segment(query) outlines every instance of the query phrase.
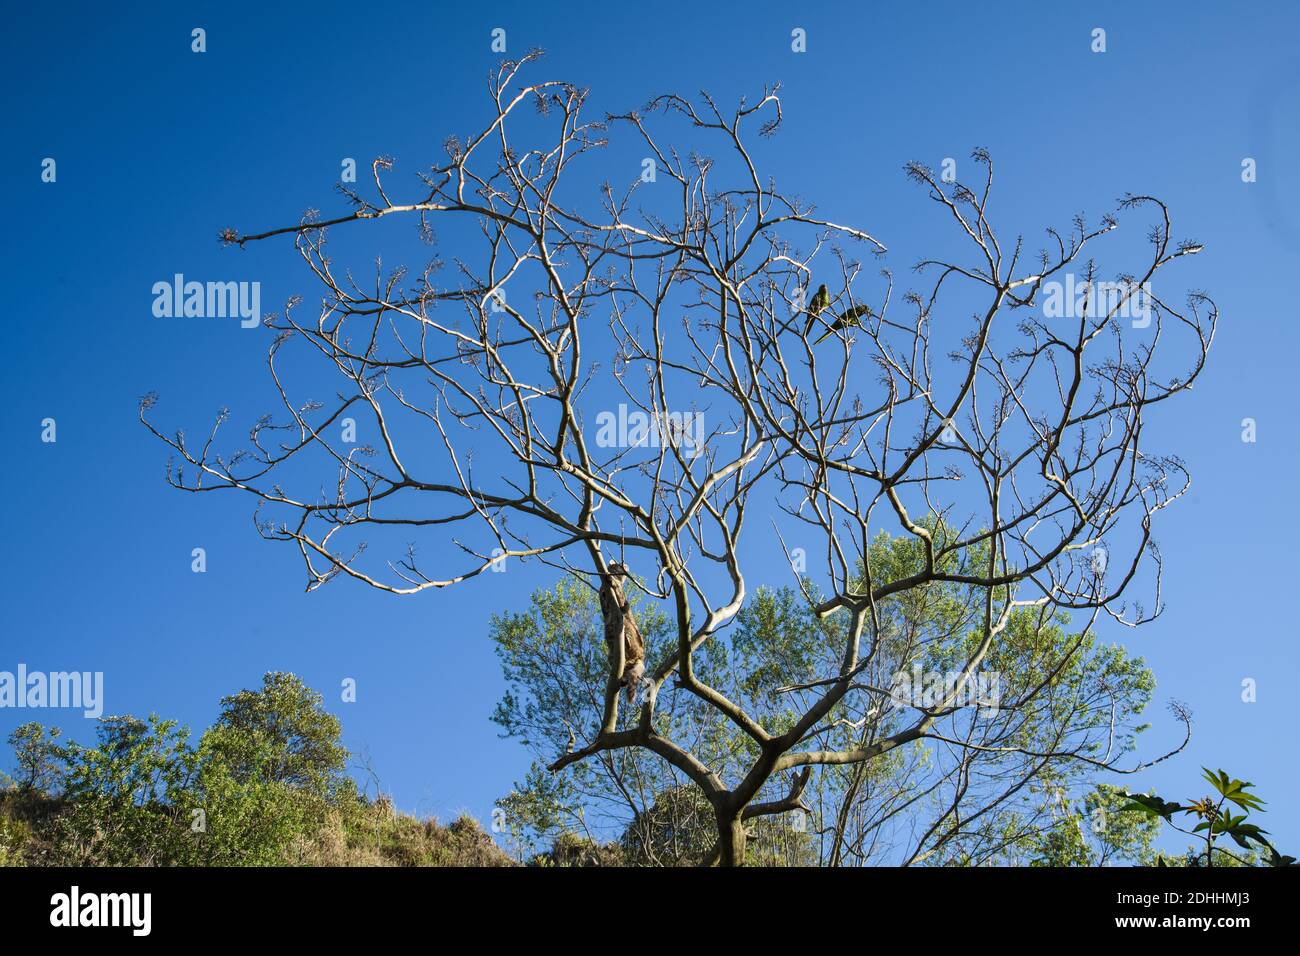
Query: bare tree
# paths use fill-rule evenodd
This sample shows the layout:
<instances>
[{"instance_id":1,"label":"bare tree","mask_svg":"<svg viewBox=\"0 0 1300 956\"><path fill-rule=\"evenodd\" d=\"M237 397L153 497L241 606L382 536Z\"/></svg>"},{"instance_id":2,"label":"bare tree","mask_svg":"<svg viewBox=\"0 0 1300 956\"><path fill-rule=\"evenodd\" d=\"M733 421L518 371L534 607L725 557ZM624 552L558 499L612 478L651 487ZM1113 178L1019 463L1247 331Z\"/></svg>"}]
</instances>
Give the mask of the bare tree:
<instances>
[{"instance_id":1,"label":"bare tree","mask_svg":"<svg viewBox=\"0 0 1300 956\"><path fill-rule=\"evenodd\" d=\"M976 150L977 185L947 182L916 162L906 168L962 245L916 266L918 289L896 297L892 273L863 265L886 250L872 233L828 220L760 175L745 134L773 134L782 120L778 87L727 112L708 97L658 96L639 111L586 120L587 91L562 82L517 83L529 56L501 66L488 83L495 114L475 137L446 140L447 159L424 173L415 199L392 201L385 158L373 163L373 192L342 189L353 211L254 234L225 230L230 245L288 236L325 291L313 321L299 320L297 300L265 323L277 332L268 362L287 417L257 421L248 448L226 458L215 450L224 412L199 446L156 429L142 404L141 420L180 457L168 480L186 491L238 489L256 498L260 533L298 546L311 589L341 575L398 595L450 587L512 559L540 560L597 587L611 560L624 560L675 619L675 649L647 666L651 690L637 714L619 715L620 660L612 661L600 719L551 769L624 748L645 748L691 779L713 806L721 864L743 862L746 820L799 808L813 768L868 763L911 741L928 740L962 753L1005 753L1032 762L1067 759L1116 770L1125 750L1114 726L1047 743L1043 752L1016 737L1016 715L1042 697L1101 616L1131 627L1159 614L1160 555L1151 537L1153 516L1187 490L1182 462L1139 448L1152 408L1191 387L1204 365L1218 316L1214 304L1199 292L1178 306L1152 291L1154 275L1201 246L1175 240L1166 206L1153 197L1132 196L1093 227L1080 216L1036 255L998 239L990 219L992 162ZM825 674L781 690L799 703L794 719L774 727L695 672L694 656L745 608L753 566L769 566L779 546L835 650ZM966 586L980 595L972 640L939 699L908 702L888 725L845 715L881 713L890 691L863 676L910 660L880 609L886 601L939 584ZM417 275L381 267L367 283L332 262L325 242L336 226L413 217L424 240L461 249L448 266L436 255ZM967 698L983 664L1015 628L1026 641L1065 613L1082 627L1042 679L982 718ZM656 728L656 695L670 680L752 740L755 755L743 773L726 776ZM646 158L632 187L585 196L576 168L605 145L608 128L626 128ZM1104 283L1090 249L1141 210L1155 214L1140 267ZM290 342L323 362L340 389L329 403L291 398L284 355ZM916 539L924 557L916 572L891 578L872 568L871 534L883 526ZM363 532L391 542L421 532L444 542L431 569L412 544L398 561L372 560ZM345 417L363 416L378 449L352 447L334 437ZM1078 292L1058 317L1042 305L1068 275ZM692 151L679 153L658 130L683 125ZM1137 585L1155 591L1150 613L1124 597ZM852 744L831 743L843 719L861 732ZM966 826L959 813L936 821L936 831ZM764 518L741 544L752 505ZM811 302L817 284L828 284L830 302Z\"/></svg>"}]
</instances>

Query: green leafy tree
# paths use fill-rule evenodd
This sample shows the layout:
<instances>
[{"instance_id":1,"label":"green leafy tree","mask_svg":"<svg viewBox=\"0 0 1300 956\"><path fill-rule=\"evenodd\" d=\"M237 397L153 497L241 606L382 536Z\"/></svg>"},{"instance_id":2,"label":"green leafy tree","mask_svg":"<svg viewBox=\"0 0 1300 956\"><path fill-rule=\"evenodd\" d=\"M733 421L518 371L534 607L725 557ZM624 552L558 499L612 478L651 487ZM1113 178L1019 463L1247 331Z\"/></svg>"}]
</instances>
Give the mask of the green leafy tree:
<instances>
[{"instance_id":1,"label":"green leafy tree","mask_svg":"<svg viewBox=\"0 0 1300 956\"><path fill-rule=\"evenodd\" d=\"M1131 751L1144 725L1138 720L1155 686L1145 662L1068 626L1068 619L1027 610L1011 614L1001 642L987 655L988 672L998 674L998 707L953 709L937 724L934 738L886 750L870 761L820 767L804 776L774 780L758 795L759 805L799 792L798 804L766 821L758 813L746 820L746 859L853 866L867 863L1092 865L1143 858L1153 828L1111 819L1115 793L1093 781L1104 765ZM595 595L583 584L567 580L533 595L528 610L494 616L491 631L508 685L493 717L506 734L529 746L539 760L501 805L507 828L524 856L565 832L620 840L628 863L677 865L710 860L718 837L705 838L711 807L701 790L671 762L638 747L610 751L551 776L542 765L598 726L609 665ZM816 678L842 656L847 638L843 616L820 617L811 610L819 598L807 580L799 588L759 589L748 601L731 632L695 657L696 672L776 733L792 726L821 688ZM876 605L879 650L855 675L864 692L829 712L818 737L828 749L865 749L898 732L910 710L895 700L899 676L947 674L960 668L978 638L985 593L978 586L946 582L905 591ZM759 753L751 737L694 697L666 684L654 705L655 730L683 741L722 776L741 776ZM924 566L924 548L914 539L881 535L872 543L870 563L879 579L906 578ZM645 597L633 604L651 654L673 641L668 619ZM987 558L978 548L948 558L941 569L957 578ZM937 541L952 533L939 522L930 522ZM1111 828L1093 830L1103 817Z\"/></svg>"},{"instance_id":2,"label":"green leafy tree","mask_svg":"<svg viewBox=\"0 0 1300 956\"><path fill-rule=\"evenodd\" d=\"M350 813L357 801L354 785L344 775L347 753L340 743L340 722L323 709L322 698L292 674L267 673L259 690L245 690L223 699L219 719L192 745L189 730L161 718L108 717L99 721L97 746L68 745L59 752L67 767L64 794L68 809L59 821L62 848L71 860L106 865L280 865L293 862L333 813ZM41 738L30 731L23 739L29 743Z\"/></svg>"},{"instance_id":3,"label":"green leafy tree","mask_svg":"<svg viewBox=\"0 0 1300 956\"><path fill-rule=\"evenodd\" d=\"M500 866L511 862L476 822L464 816L446 826L398 813L389 799L367 800L342 770L348 755L339 741L339 722L324 710L322 699L290 674L267 674L260 687L224 698L219 719L193 742L188 729L162 718L109 717L99 721L93 744L58 743L58 733L30 723L14 734L16 783L0 789L0 865L117 865L254 866L317 865ZM598 846L596 855L571 840L558 859L564 866L592 860L606 866L620 853L617 846Z\"/></svg>"},{"instance_id":4,"label":"green leafy tree","mask_svg":"<svg viewBox=\"0 0 1300 956\"><path fill-rule=\"evenodd\" d=\"M1066 794L1059 794L1059 814L1053 825L1032 836L1016 841L1004 862L1041 867L1098 866L1125 864L1144 864L1155 859L1153 843L1160 831L1160 821L1121 812L1128 800L1125 792L1114 785L1099 783L1079 800L1072 800Z\"/></svg>"},{"instance_id":5,"label":"green leafy tree","mask_svg":"<svg viewBox=\"0 0 1300 956\"><path fill-rule=\"evenodd\" d=\"M271 747L261 758L243 747L237 773L228 761L229 743L225 732L210 730L203 736L199 750L200 769L194 789L183 794L178 802L188 816L190 839L186 846L186 859L196 864L225 866L282 865L297 862L296 857L328 819L335 802L310 789L270 777L262 769L275 766L275 757Z\"/></svg>"},{"instance_id":6,"label":"green leafy tree","mask_svg":"<svg viewBox=\"0 0 1300 956\"><path fill-rule=\"evenodd\" d=\"M38 722L23 723L9 735L8 742L13 749L16 768L13 777L16 786L22 791L50 794L57 792L62 783L63 767L62 747L59 743L60 729L56 727L47 728Z\"/></svg>"},{"instance_id":7,"label":"green leafy tree","mask_svg":"<svg viewBox=\"0 0 1300 956\"><path fill-rule=\"evenodd\" d=\"M651 753L633 749L607 754L599 761L579 763L557 776L541 765L599 722L609 665L596 591L566 579L551 589L533 593L528 611L494 615L490 630L508 687L492 716L505 735L517 739L539 757L523 781L498 802L508 836L521 860L549 844L572 847L571 834L598 844L602 837L616 840L626 849L621 861L635 865L685 865L703 862L716 850L717 834L707 802L684 773ZM674 694L655 708L657 726L691 741L697 751L719 761L732 760L743 744L728 725L687 696ZM665 651L672 639L667 617L633 591L630 599L649 654ZM778 845L782 825L758 828L749 854L754 861L785 853L795 860L807 860L807 854L786 852L794 837ZM721 682L728 668L703 655L696 666Z\"/></svg>"},{"instance_id":8,"label":"green leafy tree","mask_svg":"<svg viewBox=\"0 0 1300 956\"><path fill-rule=\"evenodd\" d=\"M146 720L128 716L101 717L97 729L98 744L92 748L72 742L63 752L68 768L63 792L69 811L59 820L63 846L71 860L100 865L160 865L188 861L188 831L184 815L199 774L199 756L189 743L189 730L153 714Z\"/></svg>"},{"instance_id":9,"label":"green leafy tree","mask_svg":"<svg viewBox=\"0 0 1300 956\"><path fill-rule=\"evenodd\" d=\"M333 794L343 783L348 753L340 743L341 726L338 718L324 709L322 696L309 688L296 675L280 672L264 674L261 690L246 690L224 698L219 718L209 733L205 746L221 757L236 781L275 783L321 795Z\"/></svg>"}]
</instances>

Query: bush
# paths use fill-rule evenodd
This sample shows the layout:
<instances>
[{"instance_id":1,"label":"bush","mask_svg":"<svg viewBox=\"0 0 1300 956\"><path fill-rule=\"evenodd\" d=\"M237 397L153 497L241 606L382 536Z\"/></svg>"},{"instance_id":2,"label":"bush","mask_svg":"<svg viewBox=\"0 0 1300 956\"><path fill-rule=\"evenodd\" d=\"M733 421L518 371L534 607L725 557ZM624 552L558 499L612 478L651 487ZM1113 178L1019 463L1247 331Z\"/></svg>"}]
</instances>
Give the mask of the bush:
<instances>
[{"instance_id":1,"label":"bush","mask_svg":"<svg viewBox=\"0 0 1300 956\"><path fill-rule=\"evenodd\" d=\"M113 716L99 720L95 746L58 743L59 731L29 722L10 735L16 766L14 784L0 791L0 865L146 866L151 865L228 866L334 865L339 866L498 866L512 863L472 818L462 816L447 826L396 813L389 800L366 801L344 772L349 753L341 746L339 720L324 710L322 698L290 673L266 674L261 687L223 698L220 718L192 745L188 729L158 717Z\"/></svg>"}]
</instances>

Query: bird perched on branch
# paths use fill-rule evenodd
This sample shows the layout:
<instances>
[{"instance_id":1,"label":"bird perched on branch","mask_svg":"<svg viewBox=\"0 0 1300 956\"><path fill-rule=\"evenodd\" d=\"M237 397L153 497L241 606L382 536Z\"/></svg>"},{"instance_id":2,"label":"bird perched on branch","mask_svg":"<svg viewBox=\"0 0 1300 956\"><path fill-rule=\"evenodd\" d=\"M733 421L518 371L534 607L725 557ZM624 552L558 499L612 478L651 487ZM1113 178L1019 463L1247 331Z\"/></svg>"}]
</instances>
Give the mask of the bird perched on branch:
<instances>
[{"instance_id":1,"label":"bird perched on branch","mask_svg":"<svg viewBox=\"0 0 1300 956\"><path fill-rule=\"evenodd\" d=\"M858 305L846 310L835 317L825 332L814 341L814 345L819 344L834 332L853 327L859 327L861 318L872 314L870 307L865 305ZM804 333L805 339L811 334L816 323L830 307L831 300L826 284L821 284L808 307Z\"/></svg>"},{"instance_id":2,"label":"bird perched on branch","mask_svg":"<svg viewBox=\"0 0 1300 956\"><path fill-rule=\"evenodd\" d=\"M823 283L819 287L807 309L807 321L804 331L805 338L810 334L818 316L830 305L830 298L827 286Z\"/></svg>"},{"instance_id":3,"label":"bird perched on branch","mask_svg":"<svg viewBox=\"0 0 1300 956\"><path fill-rule=\"evenodd\" d=\"M862 317L873 315L870 307L866 305L857 305L839 314L829 327L813 344L818 344L833 333L847 329L860 327Z\"/></svg>"},{"instance_id":4,"label":"bird perched on branch","mask_svg":"<svg viewBox=\"0 0 1300 956\"><path fill-rule=\"evenodd\" d=\"M622 563L612 562L604 575L599 593L600 604L612 667L617 665L620 643L622 648L623 670L619 676L620 682L625 688L625 694L629 706L635 706L639 686L644 676L644 643L624 590L623 583L628 573Z\"/></svg>"}]
</instances>

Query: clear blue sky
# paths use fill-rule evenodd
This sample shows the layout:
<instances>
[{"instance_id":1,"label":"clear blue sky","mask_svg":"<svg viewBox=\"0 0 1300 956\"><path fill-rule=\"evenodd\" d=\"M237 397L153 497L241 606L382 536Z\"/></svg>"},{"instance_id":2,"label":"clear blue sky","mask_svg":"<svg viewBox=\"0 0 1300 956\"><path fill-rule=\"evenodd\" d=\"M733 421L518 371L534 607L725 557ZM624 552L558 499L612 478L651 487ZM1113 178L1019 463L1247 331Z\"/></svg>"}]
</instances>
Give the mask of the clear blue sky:
<instances>
[{"instance_id":1,"label":"clear blue sky","mask_svg":"<svg viewBox=\"0 0 1300 956\"><path fill-rule=\"evenodd\" d=\"M1208 247L1181 276L1213 293L1224 314L1209 369L1193 393L1157 421L1159 449L1184 456L1196 481L1190 500L1166 513L1156 532L1166 557L1166 616L1136 633L1102 630L1147 657L1158 678L1157 701L1178 697L1196 712L1192 747L1137 781L1172 796L1201 792L1201 763L1253 780L1271 807L1266 826L1292 854L1300 844L1294 691L1300 668L1295 587L1300 426L1293 411L1299 334L1293 283L1300 267L1300 59L1293 48L1300 17L1294 4L1039 4L745 4L740 16L706 4L457 4L194 4L158 10L16 6L0 41L5 82L3 175L10 201L4 249L6 358L0 407L4 525L0 668L104 670L109 713L156 711L204 727L220 698L273 669L293 670L326 694L354 751L366 747L401 808L446 817L464 808L482 819L528 764L523 748L497 738L488 717L502 688L485 618L550 579L541 568L407 600L341 582L307 596L297 552L256 537L247 499L174 493L162 482L165 451L135 420L139 395L160 392L159 422L198 431L227 403L240 430L267 407L264 334L229 323L155 320L150 286L177 273L217 279L259 271L268 311L296 291L316 295L286 243L238 252L218 247L216 230L284 225L311 205L331 211L341 157L396 156L398 176L437 161L444 138L482 122L491 29L505 27L511 54L538 45L549 53L534 73L591 87L596 111L625 111L661 91L710 89L724 104L781 80L787 121L762 158L825 213L917 249L936 221L900 167L913 157L934 165L986 145L997 163L1001 208L1031 236L1082 209L1099 216L1126 190L1167 200L1182 231ZM89 723L68 712L1 711L0 733L33 716L89 737ZM1177 726L1156 708L1147 753L1175 741ZM342 678L358 679L358 703L337 703ZM207 549L209 572L190 573L191 548ZM1109 52L1090 53L1090 30L1105 27ZM41 420L58 420L58 444L40 443ZM207 29L208 53L190 52L190 30ZM807 29L808 53L790 52L792 28ZM1241 703L1241 680L1258 680L1258 703ZM1258 443L1241 442L1242 418L1258 420ZM42 158L57 159L57 183L40 182ZM1258 183L1241 182L1242 158L1257 159Z\"/></svg>"}]
</instances>

